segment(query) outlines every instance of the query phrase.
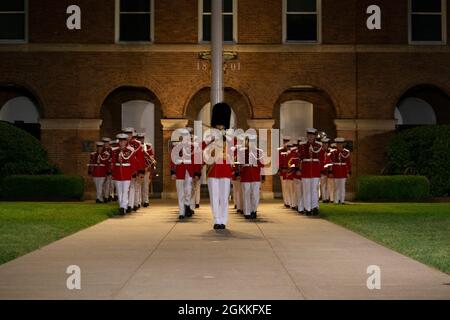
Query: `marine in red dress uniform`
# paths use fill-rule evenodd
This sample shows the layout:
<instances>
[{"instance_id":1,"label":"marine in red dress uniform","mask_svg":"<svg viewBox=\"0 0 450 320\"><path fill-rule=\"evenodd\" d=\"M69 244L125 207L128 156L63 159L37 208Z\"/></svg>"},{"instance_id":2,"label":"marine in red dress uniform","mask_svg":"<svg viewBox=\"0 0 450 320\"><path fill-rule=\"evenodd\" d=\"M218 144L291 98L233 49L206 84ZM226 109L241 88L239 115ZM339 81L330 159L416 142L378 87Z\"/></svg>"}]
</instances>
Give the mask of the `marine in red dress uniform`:
<instances>
[{"instance_id":1,"label":"marine in red dress uniform","mask_svg":"<svg viewBox=\"0 0 450 320\"><path fill-rule=\"evenodd\" d=\"M104 203L103 190L105 181L109 167L110 161L109 154L105 153L103 149L104 143L102 142L97 142L96 145L97 151L90 154L90 161L88 165L88 174L92 177L95 184L96 190L96 203Z\"/></svg>"},{"instance_id":2,"label":"marine in red dress uniform","mask_svg":"<svg viewBox=\"0 0 450 320\"><path fill-rule=\"evenodd\" d=\"M320 143L316 142L317 133L316 129L311 128L307 130L307 142L300 145L299 154L299 160L301 164L302 186L304 206L306 215L319 215L319 206L318 191L321 174L323 158L324 158L324 152Z\"/></svg>"},{"instance_id":3,"label":"marine in red dress uniform","mask_svg":"<svg viewBox=\"0 0 450 320\"><path fill-rule=\"evenodd\" d=\"M143 179L145 171L145 160L142 147L140 141L136 139L136 134L134 128L127 128L122 131L128 135L128 144L135 150L134 154L136 165L131 181L130 186L129 202L127 210L137 211L140 206L141 182Z\"/></svg>"},{"instance_id":4,"label":"marine in red dress uniform","mask_svg":"<svg viewBox=\"0 0 450 320\"><path fill-rule=\"evenodd\" d=\"M109 168L107 171L105 181L103 187L103 194L104 200L105 202L109 202L113 200L113 184L111 168L111 157L112 153L111 140L110 138L105 137L101 139L104 144L103 148L103 152L108 159L109 164Z\"/></svg>"},{"instance_id":5,"label":"marine in red dress uniform","mask_svg":"<svg viewBox=\"0 0 450 320\"><path fill-rule=\"evenodd\" d=\"M156 170L156 161L154 152L153 147L150 143L145 143L145 133L139 133L136 138L141 142L144 157L145 165L144 175L141 181L141 202L144 208L149 206L149 200L150 186L153 175Z\"/></svg>"},{"instance_id":6,"label":"marine in red dress uniform","mask_svg":"<svg viewBox=\"0 0 450 320\"><path fill-rule=\"evenodd\" d=\"M325 137L321 140L324 153L322 165L320 184L321 196L323 204L324 203L329 203L330 201L330 191L328 187L328 177L332 166L331 163L331 155L329 146L330 140L330 139Z\"/></svg>"},{"instance_id":7,"label":"marine in red dress uniform","mask_svg":"<svg viewBox=\"0 0 450 320\"><path fill-rule=\"evenodd\" d=\"M287 192L286 184L286 180L285 180L288 168L287 167L287 153L288 151L287 146L291 138L287 136L284 136L283 139L283 147L282 147L278 149L279 155L279 169L278 174L280 178L281 187L283 202L284 200L284 207L289 208Z\"/></svg>"},{"instance_id":8,"label":"marine in red dress uniform","mask_svg":"<svg viewBox=\"0 0 450 320\"><path fill-rule=\"evenodd\" d=\"M116 136L119 140L119 146L112 151L112 173L116 186L116 190L120 207L119 212L120 215L124 215L132 211L128 210L129 205L129 192L131 180L138 167L135 155L135 149L127 143L128 135L126 134L120 134Z\"/></svg>"},{"instance_id":9,"label":"marine in red dress uniform","mask_svg":"<svg viewBox=\"0 0 450 320\"><path fill-rule=\"evenodd\" d=\"M347 149L344 148L345 140L344 138L336 138L335 141L336 145L336 149L331 152L332 172L333 177L334 181L334 204L345 204L346 188L346 182L347 178L351 175L351 152Z\"/></svg>"}]
</instances>

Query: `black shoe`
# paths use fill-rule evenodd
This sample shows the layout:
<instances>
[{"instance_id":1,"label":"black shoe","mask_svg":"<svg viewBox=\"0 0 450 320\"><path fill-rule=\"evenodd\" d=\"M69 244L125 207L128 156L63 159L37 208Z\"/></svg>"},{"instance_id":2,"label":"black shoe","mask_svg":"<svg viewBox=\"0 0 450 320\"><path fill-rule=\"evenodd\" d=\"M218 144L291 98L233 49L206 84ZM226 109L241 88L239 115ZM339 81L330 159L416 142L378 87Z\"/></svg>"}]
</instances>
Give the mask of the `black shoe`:
<instances>
[{"instance_id":1,"label":"black shoe","mask_svg":"<svg viewBox=\"0 0 450 320\"><path fill-rule=\"evenodd\" d=\"M256 219L257 217L257 213L256 212L252 212L250 216L250 219Z\"/></svg>"},{"instance_id":2,"label":"black shoe","mask_svg":"<svg viewBox=\"0 0 450 320\"><path fill-rule=\"evenodd\" d=\"M285 208L290 208L290 205L286 204L284 204Z\"/></svg>"},{"instance_id":3,"label":"black shoe","mask_svg":"<svg viewBox=\"0 0 450 320\"><path fill-rule=\"evenodd\" d=\"M137 212L139 208L136 206L135 205L132 209L132 211Z\"/></svg>"},{"instance_id":4,"label":"black shoe","mask_svg":"<svg viewBox=\"0 0 450 320\"><path fill-rule=\"evenodd\" d=\"M185 218L185 216L183 215L179 215L179 220L184 220Z\"/></svg>"},{"instance_id":5,"label":"black shoe","mask_svg":"<svg viewBox=\"0 0 450 320\"><path fill-rule=\"evenodd\" d=\"M191 209L190 210L191 215L192 217L195 213L195 211Z\"/></svg>"},{"instance_id":6,"label":"black shoe","mask_svg":"<svg viewBox=\"0 0 450 320\"><path fill-rule=\"evenodd\" d=\"M238 206L234 205L234 209L237 209L237 207Z\"/></svg>"},{"instance_id":7,"label":"black shoe","mask_svg":"<svg viewBox=\"0 0 450 320\"><path fill-rule=\"evenodd\" d=\"M249 215L244 215L245 219L250 220L251 218L251 214Z\"/></svg>"},{"instance_id":8,"label":"black shoe","mask_svg":"<svg viewBox=\"0 0 450 320\"><path fill-rule=\"evenodd\" d=\"M109 201L112 202L114 201L114 197L109 197Z\"/></svg>"},{"instance_id":9,"label":"black shoe","mask_svg":"<svg viewBox=\"0 0 450 320\"><path fill-rule=\"evenodd\" d=\"M143 206L145 208L149 207L149 203L144 203Z\"/></svg>"},{"instance_id":10,"label":"black shoe","mask_svg":"<svg viewBox=\"0 0 450 320\"><path fill-rule=\"evenodd\" d=\"M126 214L127 212L128 214L132 212L132 208L130 207L129 206L126 210Z\"/></svg>"},{"instance_id":11,"label":"black shoe","mask_svg":"<svg viewBox=\"0 0 450 320\"><path fill-rule=\"evenodd\" d=\"M303 211L299 211L297 212L301 215L304 215L306 213Z\"/></svg>"},{"instance_id":12,"label":"black shoe","mask_svg":"<svg viewBox=\"0 0 450 320\"><path fill-rule=\"evenodd\" d=\"M291 208L295 211L298 211L298 207L296 206L297 207L293 207Z\"/></svg>"},{"instance_id":13,"label":"black shoe","mask_svg":"<svg viewBox=\"0 0 450 320\"><path fill-rule=\"evenodd\" d=\"M195 207L196 209L200 208L200 204L196 204Z\"/></svg>"},{"instance_id":14,"label":"black shoe","mask_svg":"<svg viewBox=\"0 0 450 320\"><path fill-rule=\"evenodd\" d=\"M185 215L188 217L191 217L192 216L192 212L189 206L185 205L184 207L185 211Z\"/></svg>"},{"instance_id":15,"label":"black shoe","mask_svg":"<svg viewBox=\"0 0 450 320\"><path fill-rule=\"evenodd\" d=\"M120 216L124 216L126 214L126 210L123 208L119 208L119 214Z\"/></svg>"},{"instance_id":16,"label":"black shoe","mask_svg":"<svg viewBox=\"0 0 450 320\"><path fill-rule=\"evenodd\" d=\"M318 208L314 208L312 212L313 217L314 216L318 216L319 214L319 209Z\"/></svg>"},{"instance_id":17,"label":"black shoe","mask_svg":"<svg viewBox=\"0 0 450 320\"><path fill-rule=\"evenodd\" d=\"M311 211L309 211L305 210L305 215L307 216L311 216Z\"/></svg>"},{"instance_id":18,"label":"black shoe","mask_svg":"<svg viewBox=\"0 0 450 320\"><path fill-rule=\"evenodd\" d=\"M214 224L213 229L216 230L220 229L220 225L218 224Z\"/></svg>"},{"instance_id":19,"label":"black shoe","mask_svg":"<svg viewBox=\"0 0 450 320\"><path fill-rule=\"evenodd\" d=\"M220 224L219 227L219 229L223 229L222 230L226 229L226 226L224 224Z\"/></svg>"},{"instance_id":20,"label":"black shoe","mask_svg":"<svg viewBox=\"0 0 450 320\"><path fill-rule=\"evenodd\" d=\"M101 200L97 199L96 200L97 205L98 204L103 203Z\"/></svg>"}]
</instances>

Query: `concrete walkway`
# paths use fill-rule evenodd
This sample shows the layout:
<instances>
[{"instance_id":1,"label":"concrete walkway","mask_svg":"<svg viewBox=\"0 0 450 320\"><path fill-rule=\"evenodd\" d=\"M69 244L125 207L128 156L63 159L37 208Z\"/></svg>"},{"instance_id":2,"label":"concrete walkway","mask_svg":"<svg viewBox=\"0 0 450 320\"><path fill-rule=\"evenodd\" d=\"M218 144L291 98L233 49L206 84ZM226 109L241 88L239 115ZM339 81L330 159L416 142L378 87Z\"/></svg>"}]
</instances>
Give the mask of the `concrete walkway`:
<instances>
[{"instance_id":1,"label":"concrete walkway","mask_svg":"<svg viewBox=\"0 0 450 320\"><path fill-rule=\"evenodd\" d=\"M382 299L432 299L450 299L450 276L444 274L374 243L352 232L323 220L298 216L289 210L283 209L279 203L265 203L261 208L261 217L257 223L245 221L240 215L232 213L229 230L215 231L211 229L212 223L209 207L204 205L189 222L178 223L176 207L158 200L152 207L129 217L111 219L61 240L0 267L0 299ZM81 269L81 290L70 291L66 287L66 268L70 265L78 265ZM381 290L368 290L366 286L367 275L366 270L369 265L381 266Z\"/></svg>"}]
</instances>

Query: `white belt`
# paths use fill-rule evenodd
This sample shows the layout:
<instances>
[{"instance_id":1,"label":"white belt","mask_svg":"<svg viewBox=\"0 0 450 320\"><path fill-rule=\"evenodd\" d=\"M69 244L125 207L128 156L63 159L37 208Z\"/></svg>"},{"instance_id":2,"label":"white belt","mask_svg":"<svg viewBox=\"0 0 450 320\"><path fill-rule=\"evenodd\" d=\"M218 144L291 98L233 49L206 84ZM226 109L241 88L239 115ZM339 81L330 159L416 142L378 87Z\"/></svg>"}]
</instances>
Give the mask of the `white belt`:
<instances>
[{"instance_id":1,"label":"white belt","mask_svg":"<svg viewBox=\"0 0 450 320\"><path fill-rule=\"evenodd\" d=\"M320 162L320 160L318 159L306 159L302 160L302 162Z\"/></svg>"},{"instance_id":2,"label":"white belt","mask_svg":"<svg viewBox=\"0 0 450 320\"><path fill-rule=\"evenodd\" d=\"M347 164L345 163L333 163L333 165L339 166L343 166Z\"/></svg>"},{"instance_id":3,"label":"white belt","mask_svg":"<svg viewBox=\"0 0 450 320\"><path fill-rule=\"evenodd\" d=\"M117 163L114 165L118 166L129 167L132 165L130 163L126 163L120 164L122 163Z\"/></svg>"}]
</instances>

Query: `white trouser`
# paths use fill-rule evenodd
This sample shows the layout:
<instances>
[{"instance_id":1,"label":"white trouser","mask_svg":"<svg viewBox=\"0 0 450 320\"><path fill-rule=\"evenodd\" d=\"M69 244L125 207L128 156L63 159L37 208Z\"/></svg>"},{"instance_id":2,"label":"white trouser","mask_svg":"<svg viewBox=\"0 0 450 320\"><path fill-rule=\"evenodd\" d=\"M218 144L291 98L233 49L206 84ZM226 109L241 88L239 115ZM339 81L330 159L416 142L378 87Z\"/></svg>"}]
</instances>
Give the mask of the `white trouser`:
<instances>
[{"instance_id":1,"label":"white trouser","mask_svg":"<svg viewBox=\"0 0 450 320\"><path fill-rule=\"evenodd\" d=\"M284 205L285 204L287 204L286 202L286 198L285 191L286 193L285 187L285 183L283 178L280 174L280 181L282 196Z\"/></svg>"},{"instance_id":2,"label":"white trouser","mask_svg":"<svg viewBox=\"0 0 450 320\"><path fill-rule=\"evenodd\" d=\"M286 179L285 182L286 204L290 206L290 207L294 207L294 181L290 179Z\"/></svg>"},{"instance_id":3,"label":"white trouser","mask_svg":"<svg viewBox=\"0 0 450 320\"><path fill-rule=\"evenodd\" d=\"M96 199L102 201L103 201L103 190L105 181L105 177L94 177L93 180L95 184L96 190Z\"/></svg>"},{"instance_id":4,"label":"white trouser","mask_svg":"<svg viewBox=\"0 0 450 320\"><path fill-rule=\"evenodd\" d=\"M150 180L151 182L150 176L150 172L146 171L148 172L145 172L144 178L142 181L141 191L142 197L142 202L145 203L149 203L149 198Z\"/></svg>"},{"instance_id":5,"label":"white trouser","mask_svg":"<svg viewBox=\"0 0 450 320\"><path fill-rule=\"evenodd\" d=\"M233 199L234 205L235 205L237 210L241 210L243 209L242 204L242 189L241 191L242 186L241 182L238 180L232 180L231 182L233 186Z\"/></svg>"},{"instance_id":6,"label":"white trouser","mask_svg":"<svg viewBox=\"0 0 450 320\"><path fill-rule=\"evenodd\" d=\"M215 224L222 224L226 225L228 221L228 202L230 191L230 178L208 178L208 188L210 197L210 201L215 222Z\"/></svg>"},{"instance_id":7,"label":"white trouser","mask_svg":"<svg viewBox=\"0 0 450 320\"><path fill-rule=\"evenodd\" d=\"M130 181L129 180L127 181L115 181L116 190L118 198L118 200L120 208L126 209L128 205L128 201L130 185Z\"/></svg>"},{"instance_id":8,"label":"white trouser","mask_svg":"<svg viewBox=\"0 0 450 320\"><path fill-rule=\"evenodd\" d=\"M303 190L303 194L304 206L306 211L310 211L315 208L319 208L318 195L318 190L320 178L302 178Z\"/></svg>"},{"instance_id":9,"label":"white trouser","mask_svg":"<svg viewBox=\"0 0 450 320\"><path fill-rule=\"evenodd\" d=\"M303 191L302 193L303 188L303 184L301 179L296 179L294 180L295 184L295 186L297 201L298 212L304 211L303 196Z\"/></svg>"},{"instance_id":10,"label":"white trouser","mask_svg":"<svg viewBox=\"0 0 450 320\"><path fill-rule=\"evenodd\" d=\"M194 197L195 203L196 205L200 204L201 188L201 180L199 179L195 180L194 179L193 186Z\"/></svg>"},{"instance_id":11,"label":"white trouser","mask_svg":"<svg viewBox=\"0 0 450 320\"><path fill-rule=\"evenodd\" d=\"M334 200L334 178L329 178L327 179L328 189L329 199L332 203Z\"/></svg>"},{"instance_id":12,"label":"white trouser","mask_svg":"<svg viewBox=\"0 0 450 320\"><path fill-rule=\"evenodd\" d=\"M241 184L243 196L243 206L244 214L249 216L252 212L256 212L259 204L260 198L260 190L261 182L246 182Z\"/></svg>"},{"instance_id":13,"label":"white trouser","mask_svg":"<svg viewBox=\"0 0 450 320\"><path fill-rule=\"evenodd\" d=\"M335 178L334 181L334 203L343 203L345 202L346 188L346 178L338 178L340 179Z\"/></svg>"},{"instance_id":14,"label":"white trouser","mask_svg":"<svg viewBox=\"0 0 450 320\"><path fill-rule=\"evenodd\" d=\"M328 178L326 175L322 175L320 179L320 183L321 195L323 201L325 201L329 200L328 180Z\"/></svg>"},{"instance_id":15,"label":"white trouser","mask_svg":"<svg viewBox=\"0 0 450 320\"><path fill-rule=\"evenodd\" d=\"M139 177L139 174L135 181L135 196L134 200L135 202L135 206L137 206L141 205L142 195L142 181L143 179Z\"/></svg>"},{"instance_id":16,"label":"white trouser","mask_svg":"<svg viewBox=\"0 0 450 320\"><path fill-rule=\"evenodd\" d=\"M301 184L301 179L293 179L292 182L292 191L291 208L292 208L298 207L299 195L297 184Z\"/></svg>"},{"instance_id":17,"label":"white trouser","mask_svg":"<svg viewBox=\"0 0 450 320\"><path fill-rule=\"evenodd\" d=\"M128 206L132 208L135 206L135 202L136 186L136 178L132 178L130 182L129 192L128 201Z\"/></svg>"},{"instance_id":18,"label":"white trouser","mask_svg":"<svg viewBox=\"0 0 450 320\"><path fill-rule=\"evenodd\" d=\"M190 177L189 173L186 171L184 180L178 179L180 180L176 180L176 184L177 194L178 199L179 213L181 216L185 216L186 214L185 210L185 206L189 206L192 209L196 208L195 207L195 198L193 197L192 188L193 183L191 182L193 181L192 177Z\"/></svg>"},{"instance_id":19,"label":"white trouser","mask_svg":"<svg viewBox=\"0 0 450 320\"><path fill-rule=\"evenodd\" d=\"M116 194L116 186L115 179L114 181L112 177L111 182L110 189L110 193L111 197L114 197Z\"/></svg>"},{"instance_id":20,"label":"white trouser","mask_svg":"<svg viewBox=\"0 0 450 320\"><path fill-rule=\"evenodd\" d=\"M112 176L106 176L103 188L103 196L105 199L106 200L111 197L111 190L113 182L112 180Z\"/></svg>"}]
</instances>

